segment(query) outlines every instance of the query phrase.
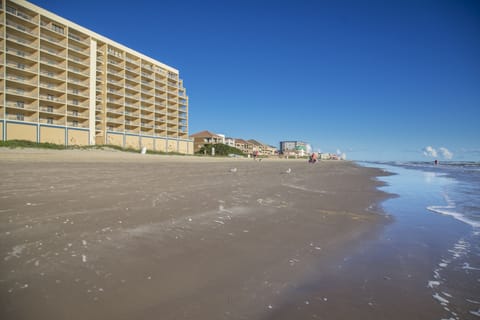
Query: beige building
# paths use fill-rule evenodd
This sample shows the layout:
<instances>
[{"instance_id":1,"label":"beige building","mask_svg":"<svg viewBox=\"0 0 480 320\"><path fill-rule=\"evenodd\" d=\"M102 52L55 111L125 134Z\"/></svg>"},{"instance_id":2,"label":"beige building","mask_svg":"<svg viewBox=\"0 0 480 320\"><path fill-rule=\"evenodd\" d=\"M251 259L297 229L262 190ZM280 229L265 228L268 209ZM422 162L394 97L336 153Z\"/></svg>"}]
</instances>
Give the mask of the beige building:
<instances>
[{"instance_id":1,"label":"beige building","mask_svg":"<svg viewBox=\"0 0 480 320\"><path fill-rule=\"evenodd\" d=\"M190 138L194 140L194 152L197 152L203 147L207 144L213 144L224 143L225 137L211 132L207 130L205 130L191 135Z\"/></svg>"},{"instance_id":2,"label":"beige building","mask_svg":"<svg viewBox=\"0 0 480 320\"><path fill-rule=\"evenodd\" d=\"M251 151L258 151L258 154L262 156L271 156L276 155L277 151L276 148L262 143L254 139L251 139L247 141L249 143L249 147L252 147Z\"/></svg>"},{"instance_id":3,"label":"beige building","mask_svg":"<svg viewBox=\"0 0 480 320\"><path fill-rule=\"evenodd\" d=\"M188 97L177 70L25 1L17 0L0 0L0 140L17 139L71 145L111 144L138 149L145 147L152 150L193 154L193 143L188 134Z\"/></svg>"},{"instance_id":4,"label":"beige building","mask_svg":"<svg viewBox=\"0 0 480 320\"><path fill-rule=\"evenodd\" d=\"M253 150L253 145L247 141L243 139L239 138L235 138L235 147L240 150L245 154L251 154Z\"/></svg>"}]
</instances>

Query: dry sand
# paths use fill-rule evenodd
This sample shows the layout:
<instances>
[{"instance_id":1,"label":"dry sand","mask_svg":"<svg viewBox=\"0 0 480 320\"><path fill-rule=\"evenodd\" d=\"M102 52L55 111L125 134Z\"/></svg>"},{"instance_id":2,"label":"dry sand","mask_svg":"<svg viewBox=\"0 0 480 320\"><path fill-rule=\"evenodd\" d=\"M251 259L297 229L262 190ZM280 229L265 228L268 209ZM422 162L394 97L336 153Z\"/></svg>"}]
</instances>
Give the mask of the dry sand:
<instances>
[{"instance_id":1,"label":"dry sand","mask_svg":"<svg viewBox=\"0 0 480 320\"><path fill-rule=\"evenodd\" d=\"M286 304L290 293L303 287L343 260L348 253L376 234L389 219L378 211L377 204L387 196L375 188L380 184L373 177L385 174L379 170L359 167L349 162L322 162L312 165L303 160L282 160L220 159L132 154L110 151L57 151L0 149L0 319L269 319ZM304 301L314 309L311 314L321 314L328 301L328 290L316 301ZM361 318L361 314L347 312L345 317L329 317L333 319Z\"/></svg>"}]
</instances>

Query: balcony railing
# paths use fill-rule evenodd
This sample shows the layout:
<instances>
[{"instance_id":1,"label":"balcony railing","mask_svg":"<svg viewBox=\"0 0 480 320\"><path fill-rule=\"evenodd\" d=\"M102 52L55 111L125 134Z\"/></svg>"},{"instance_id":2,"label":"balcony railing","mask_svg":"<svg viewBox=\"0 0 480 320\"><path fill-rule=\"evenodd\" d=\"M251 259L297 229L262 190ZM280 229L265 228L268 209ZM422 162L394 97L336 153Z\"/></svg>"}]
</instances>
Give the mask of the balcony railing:
<instances>
[{"instance_id":1,"label":"balcony railing","mask_svg":"<svg viewBox=\"0 0 480 320\"><path fill-rule=\"evenodd\" d=\"M65 47L65 44L63 43L58 39L54 37L49 36L44 34L41 34L40 38L46 40L47 40L51 43L60 46Z\"/></svg>"},{"instance_id":2,"label":"balcony railing","mask_svg":"<svg viewBox=\"0 0 480 320\"><path fill-rule=\"evenodd\" d=\"M6 88L6 93L20 95L25 97L36 98L36 94L35 94L31 92L22 90L23 89L11 88Z\"/></svg>"},{"instance_id":3,"label":"balcony railing","mask_svg":"<svg viewBox=\"0 0 480 320\"><path fill-rule=\"evenodd\" d=\"M11 27L15 28L23 32L27 33L31 35L35 35L32 31L32 30L27 29L25 26L17 24L7 20L7 22L6 24Z\"/></svg>"},{"instance_id":4,"label":"balcony railing","mask_svg":"<svg viewBox=\"0 0 480 320\"><path fill-rule=\"evenodd\" d=\"M73 34L70 34L68 35L69 39L73 39L74 40L88 45L88 41L87 39L83 39L78 36Z\"/></svg>"},{"instance_id":5,"label":"balcony railing","mask_svg":"<svg viewBox=\"0 0 480 320\"><path fill-rule=\"evenodd\" d=\"M26 39L19 37L10 35L8 32L6 36L7 40L11 40L21 44L26 45L32 47L36 47L35 41L30 41Z\"/></svg>"},{"instance_id":6,"label":"balcony railing","mask_svg":"<svg viewBox=\"0 0 480 320\"><path fill-rule=\"evenodd\" d=\"M7 102L6 107L11 108L26 110L33 111L37 111L37 107L35 106L31 106L23 103L13 102Z\"/></svg>"},{"instance_id":7,"label":"balcony railing","mask_svg":"<svg viewBox=\"0 0 480 320\"><path fill-rule=\"evenodd\" d=\"M30 21L34 20L33 19L32 17L27 14L12 7L8 6L7 5L6 10L7 12L22 18L23 19Z\"/></svg>"}]
</instances>

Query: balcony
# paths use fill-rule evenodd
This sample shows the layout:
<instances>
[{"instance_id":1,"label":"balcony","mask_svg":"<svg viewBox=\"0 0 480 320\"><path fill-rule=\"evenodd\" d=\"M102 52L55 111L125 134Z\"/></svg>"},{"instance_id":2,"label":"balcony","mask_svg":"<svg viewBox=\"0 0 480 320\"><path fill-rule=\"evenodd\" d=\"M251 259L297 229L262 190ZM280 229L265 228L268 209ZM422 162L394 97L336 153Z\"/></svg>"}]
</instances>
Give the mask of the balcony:
<instances>
[{"instance_id":1,"label":"balcony","mask_svg":"<svg viewBox=\"0 0 480 320\"><path fill-rule=\"evenodd\" d=\"M67 126L73 127L84 128L89 128L88 124L84 123L85 122L75 121L76 120L67 122Z\"/></svg>"},{"instance_id":2,"label":"balcony","mask_svg":"<svg viewBox=\"0 0 480 320\"><path fill-rule=\"evenodd\" d=\"M137 127L139 126L139 122L137 121L135 121L125 120L125 125L128 126L133 127Z\"/></svg>"},{"instance_id":3,"label":"balcony","mask_svg":"<svg viewBox=\"0 0 480 320\"><path fill-rule=\"evenodd\" d=\"M41 113L46 113L59 116L64 116L65 114L65 112L63 108L55 108L52 106L42 106L39 108Z\"/></svg>"},{"instance_id":4,"label":"balcony","mask_svg":"<svg viewBox=\"0 0 480 320\"><path fill-rule=\"evenodd\" d=\"M134 118L138 118L139 117L139 113L137 112L126 111L124 112L125 116Z\"/></svg>"},{"instance_id":5,"label":"balcony","mask_svg":"<svg viewBox=\"0 0 480 320\"><path fill-rule=\"evenodd\" d=\"M50 35L44 32L41 32L40 39L46 41L51 45L62 49L66 47L65 41L63 38L56 36L52 36L50 33Z\"/></svg>"},{"instance_id":6,"label":"balcony","mask_svg":"<svg viewBox=\"0 0 480 320\"><path fill-rule=\"evenodd\" d=\"M41 95L38 97L42 100L47 101L51 103L60 104L64 104L66 99L58 97L51 95Z\"/></svg>"},{"instance_id":7,"label":"balcony","mask_svg":"<svg viewBox=\"0 0 480 320\"><path fill-rule=\"evenodd\" d=\"M84 77L88 77L89 75L89 73L87 69L82 69L84 70L71 66L69 66L68 69L68 71L77 75L80 75Z\"/></svg>"},{"instance_id":8,"label":"balcony","mask_svg":"<svg viewBox=\"0 0 480 320\"><path fill-rule=\"evenodd\" d=\"M35 99L37 98L37 94L34 92L30 91L26 91L20 88L15 88L7 87L5 91L8 95L15 95L23 98L23 97L31 99Z\"/></svg>"},{"instance_id":9,"label":"balcony","mask_svg":"<svg viewBox=\"0 0 480 320\"><path fill-rule=\"evenodd\" d=\"M22 76L16 75L8 75L7 74L6 79L12 82L16 82L19 84L21 84L28 87L35 87L37 86L37 82L36 79L26 79Z\"/></svg>"},{"instance_id":10,"label":"balcony","mask_svg":"<svg viewBox=\"0 0 480 320\"><path fill-rule=\"evenodd\" d=\"M140 66L140 62L139 61L134 59L127 56L126 55L125 59L127 62L133 64L137 66Z\"/></svg>"},{"instance_id":11,"label":"balcony","mask_svg":"<svg viewBox=\"0 0 480 320\"><path fill-rule=\"evenodd\" d=\"M112 68L108 68L107 71L108 74L115 77L122 79L123 77L123 73L118 71L113 70Z\"/></svg>"},{"instance_id":12,"label":"balcony","mask_svg":"<svg viewBox=\"0 0 480 320\"><path fill-rule=\"evenodd\" d=\"M83 98L89 98L88 92L86 91L80 91L77 89L70 89L66 92L70 95L74 95Z\"/></svg>"},{"instance_id":13,"label":"balcony","mask_svg":"<svg viewBox=\"0 0 480 320\"><path fill-rule=\"evenodd\" d=\"M72 77L72 75L69 75L68 81L70 86L72 84L79 86L81 86L85 88L88 88L88 81L85 79L80 79Z\"/></svg>"},{"instance_id":14,"label":"balcony","mask_svg":"<svg viewBox=\"0 0 480 320\"><path fill-rule=\"evenodd\" d=\"M6 9L7 13L13 15L22 19L29 22L29 23L36 24L33 13L32 15L26 13L26 11L20 10L17 9L10 6L7 6Z\"/></svg>"},{"instance_id":15,"label":"balcony","mask_svg":"<svg viewBox=\"0 0 480 320\"><path fill-rule=\"evenodd\" d=\"M119 124L123 125L124 121L122 118L119 118L107 117L107 123Z\"/></svg>"},{"instance_id":16,"label":"balcony","mask_svg":"<svg viewBox=\"0 0 480 320\"><path fill-rule=\"evenodd\" d=\"M89 42L87 38L83 38L75 34L71 33L69 33L68 36L69 40L74 40L71 42L81 44L88 46L89 44Z\"/></svg>"},{"instance_id":17,"label":"balcony","mask_svg":"<svg viewBox=\"0 0 480 320\"><path fill-rule=\"evenodd\" d=\"M13 55L19 58L27 60L30 60L30 64L32 62L36 62L38 58L34 51L26 50L18 48L14 48L16 47L20 47L14 44L6 48L6 52L11 55Z\"/></svg>"},{"instance_id":18,"label":"balcony","mask_svg":"<svg viewBox=\"0 0 480 320\"><path fill-rule=\"evenodd\" d=\"M31 28L27 27L27 26L16 23L8 19L6 25L11 28L15 29L21 32L25 33L29 35L36 36L37 33Z\"/></svg>"},{"instance_id":19,"label":"balcony","mask_svg":"<svg viewBox=\"0 0 480 320\"><path fill-rule=\"evenodd\" d=\"M107 108L107 113L117 114L119 115L123 115L124 113L124 111L122 109L118 108L119 109L111 108Z\"/></svg>"},{"instance_id":20,"label":"balcony","mask_svg":"<svg viewBox=\"0 0 480 320\"><path fill-rule=\"evenodd\" d=\"M16 62L8 60L7 61L6 66L13 68L18 71L22 71L34 74L36 73L36 68L33 64L31 65L25 64L20 62Z\"/></svg>"},{"instance_id":21,"label":"balcony","mask_svg":"<svg viewBox=\"0 0 480 320\"><path fill-rule=\"evenodd\" d=\"M85 113L79 112L76 110L70 110L72 111L68 111L67 114L69 118L73 118L71 117L82 119L88 119L88 113Z\"/></svg>"},{"instance_id":22,"label":"balcony","mask_svg":"<svg viewBox=\"0 0 480 320\"><path fill-rule=\"evenodd\" d=\"M71 54L70 53L68 57L70 65L71 63L76 64L85 69L86 69L89 67L89 63L88 59L84 58Z\"/></svg>"},{"instance_id":23,"label":"balcony","mask_svg":"<svg viewBox=\"0 0 480 320\"><path fill-rule=\"evenodd\" d=\"M138 105L127 102L125 102L125 106L126 108L135 109L135 110L138 109Z\"/></svg>"},{"instance_id":24,"label":"balcony","mask_svg":"<svg viewBox=\"0 0 480 320\"><path fill-rule=\"evenodd\" d=\"M23 101L19 101L13 102L7 101L6 106L6 107L10 109L25 110L34 112L38 110L38 108L34 105L25 104Z\"/></svg>"},{"instance_id":25,"label":"balcony","mask_svg":"<svg viewBox=\"0 0 480 320\"><path fill-rule=\"evenodd\" d=\"M15 114L7 113L6 115L6 119L8 120L12 120L30 122L37 122L38 120L38 116L36 115L30 115L23 113L20 112Z\"/></svg>"},{"instance_id":26,"label":"balcony","mask_svg":"<svg viewBox=\"0 0 480 320\"><path fill-rule=\"evenodd\" d=\"M41 82L40 85L41 88L47 89L52 91L56 91L57 94L63 94L65 90L65 86L61 85L58 85L55 83Z\"/></svg>"}]
</instances>

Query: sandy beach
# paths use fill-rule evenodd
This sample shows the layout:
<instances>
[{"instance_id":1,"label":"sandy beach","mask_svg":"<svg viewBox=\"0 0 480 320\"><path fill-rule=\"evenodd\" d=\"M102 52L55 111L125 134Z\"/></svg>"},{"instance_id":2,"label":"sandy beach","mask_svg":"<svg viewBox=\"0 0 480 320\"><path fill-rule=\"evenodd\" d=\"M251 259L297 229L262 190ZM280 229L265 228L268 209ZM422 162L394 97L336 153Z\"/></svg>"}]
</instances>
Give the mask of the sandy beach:
<instances>
[{"instance_id":1,"label":"sandy beach","mask_svg":"<svg viewBox=\"0 0 480 320\"><path fill-rule=\"evenodd\" d=\"M1 149L0 154L1 191L0 198L0 318L5 319L275 319L288 310L308 309L301 318L323 318L340 309L331 319L351 319L369 315L371 307L366 302L359 306L327 298L337 290L350 290L330 284L314 300L289 301L291 294L315 284L315 280L334 272L350 253L362 248L362 244L374 238L391 219L380 211L378 204L389 196L375 189L381 184L374 178L386 173L377 169L360 167L350 162L322 162L312 166L303 160L281 160L221 159L133 154L110 151L58 151ZM378 273L379 281L384 281L384 273Z\"/></svg>"}]
</instances>

